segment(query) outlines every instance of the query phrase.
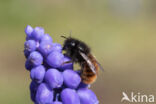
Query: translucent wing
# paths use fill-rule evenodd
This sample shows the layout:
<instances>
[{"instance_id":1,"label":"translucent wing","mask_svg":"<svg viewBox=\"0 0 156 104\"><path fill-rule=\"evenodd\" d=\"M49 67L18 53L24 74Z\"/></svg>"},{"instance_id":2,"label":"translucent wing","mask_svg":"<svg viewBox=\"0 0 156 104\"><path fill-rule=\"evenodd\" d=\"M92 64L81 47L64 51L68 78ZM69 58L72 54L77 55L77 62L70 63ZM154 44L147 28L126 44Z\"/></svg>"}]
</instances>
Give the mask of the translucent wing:
<instances>
[{"instance_id":1,"label":"translucent wing","mask_svg":"<svg viewBox=\"0 0 156 104\"><path fill-rule=\"evenodd\" d=\"M95 56L93 56L95 59L98 65L103 72L104 70L104 69L100 63L96 60Z\"/></svg>"},{"instance_id":2,"label":"translucent wing","mask_svg":"<svg viewBox=\"0 0 156 104\"><path fill-rule=\"evenodd\" d=\"M83 58L88 64L93 73L97 74L96 73L96 71L94 70L96 70L94 65L92 63L88 57L88 55L87 57L84 53L80 52L79 51L80 54Z\"/></svg>"}]
</instances>

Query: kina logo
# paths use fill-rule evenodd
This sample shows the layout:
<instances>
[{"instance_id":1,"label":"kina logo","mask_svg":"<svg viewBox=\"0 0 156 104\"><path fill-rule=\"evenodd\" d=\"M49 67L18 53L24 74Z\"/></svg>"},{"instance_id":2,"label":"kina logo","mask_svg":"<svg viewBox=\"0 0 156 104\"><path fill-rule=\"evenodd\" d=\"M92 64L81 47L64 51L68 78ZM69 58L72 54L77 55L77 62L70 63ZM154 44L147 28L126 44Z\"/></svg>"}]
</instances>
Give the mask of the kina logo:
<instances>
[{"instance_id":1,"label":"kina logo","mask_svg":"<svg viewBox=\"0 0 156 104\"><path fill-rule=\"evenodd\" d=\"M138 102L143 103L144 102L149 103L153 103L154 101L154 95L149 95L138 93L134 94L136 93L132 92L131 93L129 97L125 92L122 92L123 98L122 96L121 102L127 101L128 102Z\"/></svg>"}]
</instances>

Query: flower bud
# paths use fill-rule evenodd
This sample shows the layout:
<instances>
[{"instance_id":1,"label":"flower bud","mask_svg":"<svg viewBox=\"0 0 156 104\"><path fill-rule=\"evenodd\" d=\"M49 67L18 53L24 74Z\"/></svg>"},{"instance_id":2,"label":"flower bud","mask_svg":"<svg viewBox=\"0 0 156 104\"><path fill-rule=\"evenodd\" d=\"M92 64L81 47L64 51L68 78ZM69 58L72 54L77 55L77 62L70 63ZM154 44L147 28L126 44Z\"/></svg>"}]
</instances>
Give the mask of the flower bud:
<instances>
[{"instance_id":1,"label":"flower bud","mask_svg":"<svg viewBox=\"0 0 156 104\"><path fill-rule=\"evenodd\" d=\"M33 32L33 28L29 25L27 25L26 29L25 27L25 32L27 36L27 39L30 39L31 37L31 33Z\"/></svg>"},{"instance_id":2,"label":"flower bud","mask_svg":"<svg viewBox=\"0 0 156 104\"><path fill-rule=\"evenodd\" d=\"M31 52L28 58L29 62L34 66L37 66L42 64L43 63L43 59L42 55L38 52L36 51L32 51L34 52Z\"/></svg>"},{"instance_id":3,"label":"flower bud","mask_svg":"<svg viewBox=\"0 0 156 104\"><path fill-rule=\"evenodd\" d=\"M43 65L39 65L39 66L33 68L30 73L31 79L37 82L37 83L41 83L43 81L45 73L45 69Z\"/></svg>"},{"instance_id":4,"label":"flower bud","mask_svg":"<svg viewBox=\"0 0 156 104\"><path fill-rule=\"evenodd\" d=\"M67 87L72 88L73 88L73 89L78 87L81 81L81 78L80 77L75 71L71 70L65 70L63 73L64 82Z\"/></svg>"},{"instance_id":5,"label":"flower bud","mask_svg":"<svg viewBox=\"0 0 156 104\"><path fill-rule=\"evenodd\" d=\"M80 104L80 100L78 95L75 90L67 88L65 89L61 92L61 97L63 104ZM86 102L86 104L87 104L87 103Z\"/></svg>"},{"instance_id":6,"label":"flower bud","mask_svg":"<svg viewBox=\"0 0 156 104\"><path fill-rule=\"evenodd\" d=\"M53 102L53 91L51 91L45 83L43 83L39 85L36 95L36 102L39 104L48 104Z\"/></svg>"},{"instance_id":7,"label":"flower bud","mask_svg":"<svg viewBox=\"0 0 156 104\"><path fill-rule=\"evenodd\" d=\"M30 94L32 101L36 102L35 101L36 94L39 84L35 83L37 82L32 81L29 88L30 88Z\"/></svg>"},{"instance_id":8,"label":"flower bud","mask_svg":"<svg viewBox=\"0 0 156 104\"><path fill-rule=\"evenodd\" d=\"M47 56L51 51L52 53L52 49L53 47L52 42L48 41L42 41L39 46L38 50L41 52L43 56Z\"/></svg>"},{"instance_id":9,"label":"flower bud","mask_svg":"<svg viewBox=\"0 0 156 104\"><path fill-rule=\"evenodd\" d=\"M41 38L40 42L46 41L47 43L47 41L52 42L53 41L49 34L44 34Z\"/></svg>"},{"instance_id":10,"label":"flower bud","mask_svg":"<svg viewBox=\"0 0 156 104\"><path fill-rule=\"evenodd\" d=\"M60 88L62 86L63 82L63 76L62 75L58 70L54 69L48 69L48 70L45 75L45 81L49 86L51 89L56 88Z\"/></svg>"},{"instance_id":11,"label":"flower bud","mask_svg":"<svg viewBox=\"0 0 156 104\"><path fill-rule=\"evenodd\" d=\"M41 38L44 34L44 29L40 27L36 27L36 29L35 27L32 33L31 32L32 38L33 39L37 41L40 41Z\"/></svg>"},{"instance_id":12,"label":"flower bud","mask_svg":"<svg viewBox=\"0 0 156 104\"><path fill-rule=\"evenodd\" d=\"M54 102L52 103L54 104L62 104L62 102L56 101Z\"/></svg>"},{"instance_id":13,"label":"flower bud","mask_svg":"<svg viewBox=\"0 0 156 104\"><path fill-rule=\"evenodd\" d=\"M61 71L63 71L67 69L73 69L73 63L72 62L70 63L64 63L72 60L68 57L66 56L64 56L63 63L60 68Z\"/></svg>"},{"instance_id":14,"label":"flower bud","mask_svg":"<svg viewBox=\"0 0 156 104\"><path fill-rule=\"evenodd\" d=\"M51 67L56 68L60 67L63 63L63 59L64 57L62 53L55 51L53 52L52 52L48 55L47 60L47 62Z\"/></svg>"},{"instance_id":15,"label":"flower bud","mask_svg":"<svg viewBox=\"0 0 156 104\"><path fill-rule=\"evenodd\" d=\"M25 50L27 50L29 52L35 51L36 49L36 45L37 45L35 41L33 40L29 40L25 42L24 47L25 45Z\"/></svg>"},{"instance_id":16,"label":"flower bud","mask_svg":"<svg viewBox=\"0 0 156 104\"><path fill-rule=\"evenodd\" d=\"M55 51L62 52L62 48L61 44L57 43L53 43L53 46L52 51Z\"/></svg>"},{"instance_id":17,"label":"flower bud","mask_svg":"<svg viewBox=\"0 0 156 104\"><path fill-rule=\"evenodd\" d=\"M96 96L93 91L89 90L91 89L84 88L82 88L77 91L77 92L79 96L81 104L99 104L99 102Z\"/></svg>"}]
</instances>

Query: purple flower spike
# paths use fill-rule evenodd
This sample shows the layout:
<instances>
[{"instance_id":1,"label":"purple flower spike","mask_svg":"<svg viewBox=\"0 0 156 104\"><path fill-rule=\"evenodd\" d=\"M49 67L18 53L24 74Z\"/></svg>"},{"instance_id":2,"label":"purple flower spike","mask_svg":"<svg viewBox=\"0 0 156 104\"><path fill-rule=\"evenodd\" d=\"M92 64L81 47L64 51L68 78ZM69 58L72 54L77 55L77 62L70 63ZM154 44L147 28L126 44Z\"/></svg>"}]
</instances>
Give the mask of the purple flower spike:
<instances>
[{"instance_id":1,"label":"purple flower spike","mask_svg":"<svg viewBox=\"0 0 156 104\"><path fill-rule=\"evenodd\" d=\"M85 88L81 88L83 89L79 89L77 92L79 96L81 104L99 104L99 102L96 96L93 91L90 91L92 90Z\"/></svg>"},{"instance_id":2,"label":"purple flower spike","mask_svg":"<svg viewBox=\"0 0 156 104\"><path fill-rule=\"evenodd\" d=\"M52 42L53 41L49 34L46 34L42 36L40 42L46 41L47 43L47 41Z\"/></svg>"},{"instance_id":3,"label":"purple flower spike","mask_svg":"<svg viewBox=\"0 0 156 104\"><path fill-rule=\"evenodd\" d=\"M35 41L40 41L41 38L44 34L44 29L40 27L36 27L31 34L32 35L32 39L37 40Z\"/></svg>"},{"instance_id":4,"label":"purple flower spike","mask_svg":"<svg viewBox=\"0 0 156 104\"><path fill-rule=\"evenodd\" d=\"M48 69L48 70L45 75L45 80L47 84L48 84L51 89L56 88L60 88L62 86L63 82L63 77L61 73L62 72L57 71L59 70L53 69Z\"/></svg>"},{"instance_id":5,"label":"purple flower spike","mask_svg":"<svg viewBox=\"0 0 156 104\"><path fill-rule=\"evenodd\" d=\"M64 63L66 64L61 65L60 69L63 71L64 70L69 69L73 69L73 63L66 63L65 62L71 61L71 59L69 57L65 56L64 57L63 61Z\"/></svg>"},{"instance_id":6,"label":"purple flower spike","mask_svg":"<svg viewBox=\"0 0 156 104\"><path fill-rule=\"evenodd\" d=\"M47 56L51 51L52 53L52 49L53 47L52 42L48 41L42 41L39 46L38 50L41 52L43 56Z\"/></svg>"},{"instance_id":7,"label":"purple flower spike","mask_svg":"<svg viewBox=\"0 0 156 104\"><path fill-rule=\"evenodd\" d=\"M90 90L88 89L90 88L88 84L84 84L81 80L81 71L83 70L74 70L73 67L73 63L71 57L67 57L67 56L63 54L61 44L57 43L53 43L53 41L49 34L45 34L43 28L39 27L34 28L34 29L30 26L28 25L25 30L26 35L26 41L24 45L24 54L26 58L25 67L29 72L30 70L30 76L32 80L32 81L30 85L30 93L31 99L34 103L35 104L99 104L99 102L95 94Z\"/></svg>"},{"instance_id":8,"label":"purple flower spike","mask_svg":"<svg viewBox=\"0 0 156 104\"><path fill-rule=\"evenodd\" d=\"M33 28L29 25L27 25L26 29L25 27L25 32L27 36L27 39L30 39L31 37L31 33L33 32Z\"/></svg>"},{"instance_id":9,"label":"purple flower spike","mask_svg":"<svg viewBox=\"0 0 156 104\"><path fill-rule=\"evenodd\" d=\"M38 66L32 69L30 73L31 79L37 82L37 83L41 83L43 80L45 73L45 69L43 65L39 65L41 66Z\"/></svg>"},{"instance_id":10,"label":"purple flower spike","mask_svg":"<svg viewBox=\"0 0 156 104\"><path fill-rule=\"evenodd\" d=\"M35 41L33 40L29 40L25 42L24 47L25 45L25 50L27 50L29 52L35 51L36 49L36 45L37 45Z\"/></svg>"},{"instance_id":11,"label":"purple flower spike","mask_svg":"<svg viewBox=\"0 0 156 104\"><path fill-rule=\"evenodd\" d=\"M37 66L42 64L43 63L43 59L42 55L38 52L36 51L32 51L34 52L31 52L29 57L28 58L29 62L34 66Z\"/></svg>"},{"instance_id":12,"label":"purple flower spike","mask_svg":"<svg viewBox=\"0 0 156 104\"><path fill-rule=\"evenodd\" d=\"M78 87L81 81L81 78L80 77L75 71L71 70L65 70L63 73L64 82L67 87L72 88L73 88L73 89Z\"/></svg>"},{"instance_id":13,"label":"purple flower spike","mask_svg":"<svg viewBox=\"0 0 156 104\"><path fill-rule=\"evenodd\" d=\"M52 52L48 55L47 60L48 65L49 65L54 68L56 68L60 67L63 63L63 59L64 57L62 53L55 51L53 52Z\"/></svg>"},{"instance_id":14,"label":"purple flower spike","mask_svg":"<svg viewBox=\"0 0 156 104\"><path fill-rule=\"evenodd\" d=\"M49 104L53 102L53 91L51 91L45 83L43 83L39 85L36 95L36 103L41 104Z\"/></svg>"},{"instance_id":15,"label":"purple flower spike","mask_svg":"<svg viewBox=\"0 0 156 104\"><path fill-rule=\"evenodd\" d=\"M78 95L75 90L67 88L65 89L61 92L61 97L63 104L80 104L80 100Z\"/></svg>"},{"instance_id":16,"label":"purple flower spike","mask_svg":"<svg viewBox=\"0 0 156 104\"><path fill-rule=\"evenodd\" d=\"M51 104L62 104L62 102L56 101Z\"/></svg>"}]
</instances>

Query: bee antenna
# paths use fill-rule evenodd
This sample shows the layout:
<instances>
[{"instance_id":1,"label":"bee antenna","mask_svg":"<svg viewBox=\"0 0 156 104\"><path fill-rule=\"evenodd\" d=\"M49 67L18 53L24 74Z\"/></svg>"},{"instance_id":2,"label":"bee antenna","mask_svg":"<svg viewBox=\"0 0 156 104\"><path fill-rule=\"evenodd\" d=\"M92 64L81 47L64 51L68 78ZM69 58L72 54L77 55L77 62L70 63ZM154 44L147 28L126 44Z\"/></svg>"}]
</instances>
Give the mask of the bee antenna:
<instances>
[{"instance_id":1,"label":"bee antenna","mask_svg":"<svg viewBox=\"0 0 156 104\"><path fill-rule=\"evenodd\" d=\"M66 36L62 35L60 36L63 38L68 39Z\"/></svg>"},{"instance_id":2,"label":"bee antenna","mask_svg":"<svg viewBox=\"0 0 156 104\"><path fill-rule=\"evenodd\" d=\"M70 36L71 39L72 30L71 30L69 34Z\"/></svg>"}]
</instances>

